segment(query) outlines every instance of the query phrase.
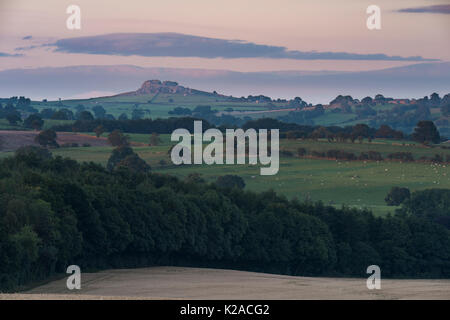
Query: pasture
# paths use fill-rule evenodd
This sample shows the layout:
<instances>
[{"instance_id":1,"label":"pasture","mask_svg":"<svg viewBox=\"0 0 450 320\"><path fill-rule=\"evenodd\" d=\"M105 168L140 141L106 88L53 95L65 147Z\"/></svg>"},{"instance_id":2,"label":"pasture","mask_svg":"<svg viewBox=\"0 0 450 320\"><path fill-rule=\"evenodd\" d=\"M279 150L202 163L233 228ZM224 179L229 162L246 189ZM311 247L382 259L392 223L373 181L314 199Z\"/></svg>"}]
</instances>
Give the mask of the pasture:
<instances>
[{"instance_id":1,"label":"pasture","mask_svg":"<svg viewBox=\"0 0 450 320\"><path fill-rule=\"evenodd\" d=\"M151 166L153 172L173 175L183 179L193 173L198 173L208 182L214 182L219 176L229 174L239 175L245 180L246 189L258 192L272 190L289 198L308 199L336 206L346 205L359 208L367 208L380 215L395 211L395 207L386 206L384 199L386 195L393 186L406 187L412 191L430 188L450 188L450 174L449 165L444 163L384 161L347 161L296 157L297 148L304 148L308 150L325 151L332 149L339 149L358 154L370 150L380 152L385 159L387 154L394 152L411 152L416 160L425 155L430 158L436 154L446 156L450 154L450 150L437 147L426 147L405 141L375 140L370 143L366 141L362 143L345 143L305 140L280 139L280 149L292 151L293 156L280 155L280 169L276 176L260 176L259 165L186 165L176 166L172 164L168 150L175 143L170 141L170 135L160 135L161 144L157 146L147 146L151 135L141 134L128 134L133 145L135 152ZM53 154L81 161L91 161L105 165L114 147L94 144L90 147L68 147L51 150ZM0 152L0 158L11 154L10 152ZM100 137L103 141L107 134Z\"/></svg>"}]
</instances>

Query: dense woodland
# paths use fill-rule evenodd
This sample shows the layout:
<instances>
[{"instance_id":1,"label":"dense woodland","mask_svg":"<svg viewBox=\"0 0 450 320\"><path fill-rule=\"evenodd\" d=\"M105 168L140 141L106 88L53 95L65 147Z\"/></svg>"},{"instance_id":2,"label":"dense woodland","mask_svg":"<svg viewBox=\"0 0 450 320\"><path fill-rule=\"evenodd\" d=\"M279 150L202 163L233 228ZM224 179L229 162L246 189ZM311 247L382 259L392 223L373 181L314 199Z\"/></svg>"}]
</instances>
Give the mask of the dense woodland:
<instances>
[{"instance_id":1,"label":"dense woodland","mask_svg":"<svg viewBox=\"0 0 450 320\"><path fill-rule=\"evenodd\" d=\"M160 265L175 265L221 267L296 275L321 276L366 276L366 267L375 263L381 267L383 277L450 277L450 189L436 189L413 192L394 216L376 217L370 212L347 208L336 209L319 203L291 201L272 192L256 193L242 190L242 186L227 187L205 183L198 179L182 181L170 176L154 174L147 170L134 171L129 169L126 163L108 169L93 163L78 163L73 160L54 157L45 149L26 147L0 162L0 291L9 291L56 273L63 273L69 264L79 264L83 270Z\"/></svg>"}]
</instances>

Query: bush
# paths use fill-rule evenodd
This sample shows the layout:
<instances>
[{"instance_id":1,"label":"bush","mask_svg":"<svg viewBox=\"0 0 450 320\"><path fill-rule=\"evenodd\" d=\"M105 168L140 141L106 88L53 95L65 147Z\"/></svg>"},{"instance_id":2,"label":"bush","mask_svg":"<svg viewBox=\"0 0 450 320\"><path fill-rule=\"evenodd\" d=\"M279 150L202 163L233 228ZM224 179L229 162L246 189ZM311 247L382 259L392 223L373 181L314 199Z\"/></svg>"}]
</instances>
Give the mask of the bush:
<instances>
[{"instance_id":1,"label":"bush","mask_svg":"<svg viewBox=\"0 0 450 320\"><path fill-rule=\"evenodd\" d=\"M325 152L317 151L312 151L311 154L312 156L317 157L325 158L326 157L326 153Z\"/></svg>"},{"instance_id":2,"label":"bush","mask_svg":"<svg viewBox=\"0 0 450 320\"><path fill-rule=\"evenodd\" d=\"M297 150L297 154L299 157L303 157L307 154L307 150L306 149L301 147L302 148L298 148Z\"/></svg>"},{"instance_id":3,"label":"bush","mask_svg":"<svg viewBox=\"0 0 450 320\"><path fill-rule=\"evenodd\" d=\"M388 155L388 159L393 160L400 160L406 162L411 162L415 160L410 152L395 152L397 153L392 153Z\"/></svg>"},{"instance_id":4,"label":"bush","mask_svg":"<svg viewBox=\"0 0 450 320\"><path fill-rule=\"evenodd\" d=\"M367 160L378 161L382 161L383 159L381 153L374 151L373 151L366 152L362 152L358 158L360 160Z\"/></svg>"},{"instance_id":5,"label":"bush","mask_svg":"<svg viewBox=\"0 0 450 320\"><path fill-rule=\"evenodd\" d=\"M397 206L401 204L407 200L410 199L410 191L408 188L394 187L393 187L388 194L385 199L385 202L390 206Z\"/></svg>"},{"instance_id":6,"label":"bush","mask_svg":"<svg viewBox=\"0 0 450 320\"><path fill-rule=\"evenodd\" d=\"M229 189L234 188L243 189L245 188L245 184L244 180L240 177L236 175L227 175L223 176L220 176L216 181L216 185L222 188L226 188Z\"/></svg>"},{"instance_id":7,"label":"bush","mask_svg":"<svg viewBox=\"0 0 450 320\"><path fill-rule=\"evenodd\" d=\"M292 157L295 155L290 151L285 149L281 149L283 150L280 150L280 155L286 157Z\"/></svg>"},{"instance_id":8,"label":"bush","mask_svg":"<svg viewBox=\"0 0 450 320\"><path fill-rule=\"evenodd\" d=\"M357 158L354 153L344 151L342 150L328 150L326 154L327 158L331 158L341 160L350 160L348 161L356 160Z\"/></svg>"}]
</instances>

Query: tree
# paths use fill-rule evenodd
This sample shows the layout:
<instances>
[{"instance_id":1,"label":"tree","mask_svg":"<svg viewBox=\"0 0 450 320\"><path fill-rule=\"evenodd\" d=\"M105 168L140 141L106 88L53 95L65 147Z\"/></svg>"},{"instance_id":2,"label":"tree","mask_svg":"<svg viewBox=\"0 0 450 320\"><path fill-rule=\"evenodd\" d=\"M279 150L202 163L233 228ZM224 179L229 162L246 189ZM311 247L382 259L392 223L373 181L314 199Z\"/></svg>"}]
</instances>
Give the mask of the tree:
<instances>
[{"instance_id":1,"label":"tree","mask_svg":"<svg viewBox=\"0 0 450 320\"><path fill-rule=\"evenodd\" d=\"M422 217L443 225L450 230L450 189L427 189L413 192L410 200L404 203L403 208L407 212L415 216Z\"/></svg>"},{"instance_id":2,"label":"tree","mask_svg":"<svg viewBox=\"0 0 450 320\"><path fill-rule=\"evenodd\" d=\"M447 117L450 116L450 103L448 104L442 105L441 107L441 111L442 115Z\"/></svg>"},{"instance_id":3,"label":"tree","mask_svg":"<svg viewBox=\"0 0 450 320\"><path fill-rule=\"evenodd\" d=\"M103 125L101 125L97 126L94 130L94 131L98 139L105 131L105 127L104 129Z\"/></svg>"},{"instance_id":4,"label":"tree","mask_svg":"<svg viewBox=\"0 0 450 320\"><path fill-rule=\"evenodd\" d=\"M101 105L97 105L93 107L92 110L94 112L95 118L99 119L103 119L104 118L106 114L106 111Z\"/></svg>"},{"instance_id":5,"label":"tree","mask_svg":"<svg viewBox=\"0 0 450 320\"><path fill-rule=\"evenodd\" d=\"M402 139L403 137L403 133L400 131L393 130L392 128L387 125L381 125L379 129L376 131L375 136L375 137L380 138L389 138Z\"/></svg>"},{"instance_id":6,"label":"tree","mask_svg":"<svg viewBox=\"0 0 450 320\"><path fill-rule=\"evenodd\" d=\"M122 121L127 120L128 120L128 117L126 113L122 113L119 117L118 119Z\"/></svg>"},{"instance_id":7,"label":"tree","mask_svg":"<svg viewBox=\"0 0 450 320\"><path fill-rule=\"evenodd\" d=\"M60 120L69 120L73 119L73 113L71 110L67 109L61 109L57 111L51 116L51 119Z\"/></svg>"},{"instance_id":8,"label":"tree","mask_svg":"<svg viewBox=\"0 0 450 320\"><path fill-rule=\"evenodd\" d=\"M128 146L129 144L129 137L125 135L119 130L115 129L117 130L112 131L108 136L108 140L111 145L114 146L118 147L123 146Z\"/></svg>"},{"instance_id":9,"label":"tree","mask_svg":"<svg viewBox=\"0 0 450 320\"><path fill-rule=\"evenodd\" d=\"M143 118L145 114L143 110L139 109L134 109L132 112L132 119L134 120L138 120Z\"/></svg>"},{"instance_id":10,"label":"tree","mask_svg":"<svg viewBox=\"0 0 450 320\"><path fill-rule=\"evenodd\" d=\"M434 93L430 95L430 101L429 101L431 105L431 106L436 107L434 106L439 106L441 102L441 99L437 93Z\"/></svg>"},{"instance_id":11,"label":"tree","mask_svg":"<svg viewBox=\"0 0 450 320\"><path fill-rule=\"evenodd\" d=\"M21 147L15 151L15 156L17 160L22 161L26 163L30 166L34 166L38 164L37 163L48 160L52 158L52 156L51 152L47 149L35 146L27 146Z\"/></svg>"},{"instance_id":12,"label":"tree","mask_svg":"<svg viewBox=\"0 0 450 320\"><path fill-rule=\"evenodd\" d=\"M16 112L11 112L13 113L9 113L6 117L6 119L10 124L11 125L17 125L17 122L23 121L22 120L20 116L20 113Z\"/></svg>"},{"instance_id":13,"label":"tree","mask_svg":"<svg viewBox=\"0 0 450 320\"><path fill-rule=\"evenodd\" d=\"M410 191L408 188L396 187L392 187L385 199L385 202L390 206L397 206L410 199Z\"/></svg>"},{"instance_id":14,"label":"tree","mask_svg":"<svg viewBox=\"0 0 450 320\"><path fill-rule=\"evenodd\" d=\"M132 149L128 146L126 146L122 145L113 150L113 151L109 159L108 158L107 166L106 166L109 171L112 171L117 165L119 163L129 156L133 155L134 153Z\"/></svg>"},{"instance_id":15,"label":"tree","mask_svg":"<svg viewBox=\"0 0 450 320\"><path fill-rule=\"evenodd\" d=\"M156 146L160 144L161 140L158 134L156 133L152 133L151 138L150 136L150 141L149 146Z\"/></svg>"},{"instance_id":16,"label":"tree","mask_svg":"<svg viewBox=\"0 0 450 320\"><path fill-rule=\"evenodd\" d=\"M412 134L413 140L414 140L421 143L439 143L440 141L440 136L439 132L436 127L432 121L421 121L417 123L417 127L414 129L414 133Z\"/></svg>"},{"instance_id":17,"label":"tree","mask_svg":"<svg viewBox=\"0 0 450 320\"><path fill-rule=\"evenodd\" d=\"M91 121L95 119L91 113L91 112L84 110L86 111L82 111L77 114L77 119L83 121Z\"/></svg>"},{"instance_id":18,"label":"tree","mask_svg":"<svg viewBox=\"0 0 450 320\"><path fill-rule=\"evenodd\" d=\"M220 176L216 181L216 185L217 185L222 188L233 188L244 189L245 187L245 183L243 179L239 176L235 175L223 175L225 176Z\"/></svg>"},{"instance_id":19,"label":"tree","mask_svg":"<svg viewBox=\"0 0 450 320\"><path fill-rule=\"evenodd\" d=\"M78 112L76 113L80 113L85 110L85 108L82 104L78 104L75 108L75 110Z\"/></svg>"},{"instance_id":20,"label":"tree","mask_svg":"<svg viewBox=\"0 0 450 320\"><path fill-rule=\"evenodd\" d=\"M351 137L357 137L357 138L361 136L361 137L365 138L369 137L370 133L370 128L365 124L358 124L353 127L351 135L353 136Z\"/></svg>"},{"instance_id":21,"label":"tree","mask_svg":"<svg viewBox=\"0 0 450 320\"><path fill-rule=\"evenodd\" d=\"M32 128L36 130L40 130L42 127L44 123L44 122L40 116L36 114L33 114L26 118L24 122L24 126L27 128Z\"/></svg>"},{"instance_id":22,"label":"tree","mask_svg":"<svg viewBox=\"0 0 450 320\"><path fill-rule=\"evenodd\" d=\"M47 129L39 133L35 138L35 142L45 147L57 147L59 146L56 140L57 139L57 135L55 131L51 129Z\"/></svg>"},{"instance_id":23,"label":"tree","mask_svg":"<svg viewBox=\"0 0 450 320\"><path fill-rule=\"evenodd\" d=\"M135 153L132 153L124 158L124 159L118 162L114 167L114 169L118 169L122 167L126 167L127 168L131 171L135 173L146 173L150 171L151 167L142 159Z\"/></svg>"}]
</instances>

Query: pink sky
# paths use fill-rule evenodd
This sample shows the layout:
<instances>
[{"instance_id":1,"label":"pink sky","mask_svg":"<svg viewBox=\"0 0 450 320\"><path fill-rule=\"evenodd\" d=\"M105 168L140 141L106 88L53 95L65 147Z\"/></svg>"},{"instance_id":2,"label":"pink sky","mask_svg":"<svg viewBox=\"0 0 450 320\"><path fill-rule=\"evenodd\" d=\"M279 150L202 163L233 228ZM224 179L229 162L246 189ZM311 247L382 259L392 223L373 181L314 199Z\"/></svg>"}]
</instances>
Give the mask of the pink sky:
<instances>
[{"instance_id":1,"label":"pink sky","mask_svg":"<svg viewBox=\"0 0 450 320\"><path fill-rule=\"evenodd\" d=\"M283 46L290 50L347 52L364 54L375 53L404 56L419 56L450 61L450 14L398 13L397 9L443 4L447 1L417 0L376 1L354 0L249 0L245 1L179 0L155 1L136 0L132 1L102 0L42 0L38 1L20 0L2 0L0 4L0 53L15 53L14 48L52 42L58 39L121 32L138 32L142 33L173 32L223 39L238 39L261 44ZM243 71L280 70L368 70L409 64L417 62L383 61L331 61L247 58L243 59L219 59L121 56L55 53L50 50L40 48L24 52L24 57L0 57L0 69L77 65L126 64L145 66L223 69ZM380 6L382 13L382 30L370 31L366 28L366 7L372 4ZM66 26L66 8L72 4L80 5L82 15L82 30L68 30ZM26 36L32 35L32 40L21 40Z\"/></svg>"}]
</instances>

